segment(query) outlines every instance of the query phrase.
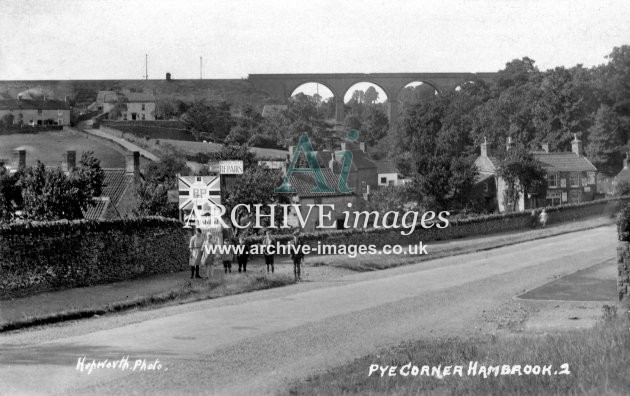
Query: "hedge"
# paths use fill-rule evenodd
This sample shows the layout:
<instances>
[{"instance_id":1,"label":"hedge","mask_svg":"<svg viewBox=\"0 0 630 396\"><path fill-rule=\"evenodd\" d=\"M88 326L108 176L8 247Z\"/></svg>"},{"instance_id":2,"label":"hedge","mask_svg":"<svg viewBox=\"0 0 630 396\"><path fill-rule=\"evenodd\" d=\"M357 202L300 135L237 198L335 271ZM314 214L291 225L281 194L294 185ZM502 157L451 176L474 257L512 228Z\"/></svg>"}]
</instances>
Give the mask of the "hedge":
<instances>
[{"instance_id":1,"label":"hedge","mask_svg":"<svg viewBox=\"0 0 630 396\"><path fill-rule=\"evenodd\" d=\"M187 232L178 220L156 217L94 221L85 220L11 224L0 227L0 298L14 297L63 288L80 287L128 279L140 276L178 271L185 269L188 263Z\"/></svg>"}]
</instances>

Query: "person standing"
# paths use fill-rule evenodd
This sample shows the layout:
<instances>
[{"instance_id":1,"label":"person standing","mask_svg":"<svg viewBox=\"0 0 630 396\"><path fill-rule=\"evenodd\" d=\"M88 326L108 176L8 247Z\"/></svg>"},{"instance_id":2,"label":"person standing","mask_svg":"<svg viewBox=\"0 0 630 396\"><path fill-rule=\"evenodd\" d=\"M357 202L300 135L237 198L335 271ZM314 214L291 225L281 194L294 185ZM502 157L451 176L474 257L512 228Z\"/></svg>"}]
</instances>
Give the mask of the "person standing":
<instances>
[{"instance_id":1,"label":"person standing","mask_svg":"<svg viewBox=\"0 0 630 396\"><path fill-rule=\"evenodd\" d=\"M293 261L294 267L294 273L295 281L301 281L301 266L304 256L299 230L296 230L294 234L292 242L293 248L291 253L291 257Z\"/></svg>"},{"instance_id":2,"label":"person standing","mask_svg":"<svg viewBox=\"0 0 630 396\"><path fill-rule=\"evenodd\" d=\"M548 221L548 215L545 209L544 208L540 214L540 217L539 217L542 228L545 228L546 224Z\"/></svg>"},{"instance_id":3,"label":"person standing","mask_svg":"<svg viewBox=\"0 0 630 396\"><path fill-rule=\"evenodd\" d=\"M238 245L239 243L239 249L237 252L238 271L240 274L241 270L246 273L246 268L249 255L249 249L244 237L240 235Z\"/></svg>"},{"instance_id":4,"label":"person standing","mask_svg":"<svg viewBox=\"0 0 630 396\"><path fill-rule=\"evenodd\" d=\"M215 242L213 235L209 232L204 242L203 247L203 251L202 258L201 262L205 265L206 271L206 278L210 280L212 273L212 267L214 263L214 254L213 250Z\"/></svg>"},{"instance_id":5,"label":"person standing","mask_svg":"<svg viewBox=\"0 0 630 396\"><path fill-rule=\"evenodd\" d=\"M204 238L201 229L197 228L194 234L191 238L189 242L190 258L189 263L191 270L191 279L196 278L201 278L199 271L199 267L201 262L202 256L202 249L204 242Z\"/></svg>"},{"instance_id":6,"label":"person standing","mask_svg":"<svg viewBox=\"0 0 630 396\"><path fill-rule=\"evenodd\" d=\"M272 249L274 249L275 240L271 235L270 229L265 229L265 235L263 239L263 245L265 250L264 252L265 262L267 269L267 273L269 273L271 267L271 273L274 273L274 255Z\"/></svg>"},{"instance_id":7,"label":"person standing","mask_svg":"<svg viewBox=\"0 0 630 396\"><path fill-rule=\"evenodd\" d=\"M233 256L233 252L228 248L233 245L231 230L230 228L224 228L222 231L222 237L224 249L223 254L222 252L221 258L223 265L225 274L231 273L231 265Z\"/></svg>"}]
</instances>

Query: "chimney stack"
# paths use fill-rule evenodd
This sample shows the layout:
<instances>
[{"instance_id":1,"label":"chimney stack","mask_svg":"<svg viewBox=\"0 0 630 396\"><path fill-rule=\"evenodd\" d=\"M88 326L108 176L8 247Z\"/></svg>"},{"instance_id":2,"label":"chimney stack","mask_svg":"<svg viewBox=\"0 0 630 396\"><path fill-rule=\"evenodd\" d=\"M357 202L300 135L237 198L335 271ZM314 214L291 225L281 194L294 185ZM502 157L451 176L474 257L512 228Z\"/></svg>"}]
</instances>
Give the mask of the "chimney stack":
<instances>
[{"instance_id":1,"label":"chimney stack","mask_svg":"<svg viewBox=\"0 0 630 396\"><path fill-rule=\"evenodd\" d=\"M488 143L486 137L484 137L484 141L480 144L480 156L483 157L487 157L492 156L491 144Z\"/></svg>"},{"instance_id":2,"label":"chimney stack","mask_svg":"<svg viewBox=\"0 0 630 396\"><path fill-rule=\"evenodd\" d=\"M511 138L511 136L508 136L506 144L506 150L509 151L514 147L514 144Z\"/></svg>"},{"instance_id":3,"label":"chimney stack","mask_svg":"<svg viewBox=\"0 0 630 396\"><path fill-rule=\"evenodd\" d=\"M542 143L541 146L542 146L542 150L547 153L549 153L549 144L547 143Z\"/></svg>"},{"instance_id":4,"label":"chimney stack","mask_svg":"<svg viewBox=\"0 0 630 396\"><path fill-rule=\"evenodd\" d=\"M295 146L290 146L288 147L289 155L289 160L290 162L293 158L295 149Z\"/></svg>"},{"instance_id":5,"label":"chimney stack","mask_svg":"<svg viewBox=\"0 0 630 396\"><path fill-rule=\"evenodd\" d=\"M62 170L65 172L70 172L76 168L76 151L74 150L68 150L64 156L64 159L62 163Z\"/></svg>"},{"instance_id":6,"label":"chimney stack","mask_svg":"<svg viewBox=\"0 0 630 396\"><path fill-rule=\"evenodd\" d=\"M360 142L359 145L361 151L365 153L366 151L366 143L364 142Z\"/></svg>"},{"instance_id":7,"label":"chimney stack","mask_svg":"<svg viewBox=\"0 0 630 396\"><path fill-rule=\"evenodd\" d=\"M346 142L341 142L340 147L341 145L341 149L342 151L347 149L347 147Z\"/></svg>"},{"instance_id":8,"label":"chimney stack","mask_svg":"<svg viewBox=\"0 0 630 396\"><path fill-rule=\"evenodd\" d=\"M137 175L139 174L140 166L140 153L137 151L133 151L132 153L126 156L126 173L131 174Z\"/></svg>"},{"instance_id":9,"label":"chimney stack","mask_svg":"<svg viewBox=\"0 0 630 396\"><path fill-rule=\"evenodd\" d=\"M13 154L15 167L17 169L22 169L26 167L26 150L22 149L20 150L14 150Z\"/></svg>"},{"instance_id":10,"label":"chimney stack","mask_svg":"<svg viewBox=\"0 0 630 396\"><path fill-rule=\"evenodd\" d=\"M574 140L571 142L572 146L572 152L579 156L581 156L582 152L583 152L582 147L582 141L577 138L577 134L574 134Z\"/></svg>"}]
</instances>

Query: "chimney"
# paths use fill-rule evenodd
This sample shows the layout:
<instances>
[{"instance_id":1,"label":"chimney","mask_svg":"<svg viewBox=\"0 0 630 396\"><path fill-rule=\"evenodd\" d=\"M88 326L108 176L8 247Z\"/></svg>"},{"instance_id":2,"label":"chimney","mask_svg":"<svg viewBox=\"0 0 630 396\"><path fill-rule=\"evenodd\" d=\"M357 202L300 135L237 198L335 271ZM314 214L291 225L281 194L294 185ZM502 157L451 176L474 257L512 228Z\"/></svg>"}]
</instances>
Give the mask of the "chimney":
<instances>
[{"instance_id":1,"label":"chimney","mask_svg":"<svg viewBox=\"0 0 630 396\"><path fill-rule=\"evenodd\" d=\"M492 155L491 150L491 146L492 145L488 144L487 139L488 138L484 137L484 141L480 144L480 156L483 157L487 157Z\"/></svg>"},{"instance_id":2,"label":"chimney","mask_svg":"<svg viewBox=\"0 0 630 396\"><path fill-rule=\"evenodd\" d=\"M340 147L341 145L341 150L343 151L347 149L347 147L346 142L341 142Z\"/></svg>"},{"instance_id":3,"label":"chimney","mask_svg":"<svg viewBox=\"0 0 630 396\"><path fill-rule=\"evenodd\" d=\"M365 153L366 151L366 143L364 142L360 142L359 145L361 151Z\"/></svg>"},{"instance_id":4,"label":"chimney","mask_svg":"<svg viewBox=\"0 0 630 396\"><path fill-rule=\"evenodd\" d=\"M126 156L126 173L138 175L139 174L140 162L140 153L137 151L133 151L132 153Z\"/></svg>"},{"instance_id":5,"label":"chimney","mask_svg":"<svg viewBox=\"0 0 630 396\"><path fill-rule=\"evenodd\" d=\"M288 147L289 155L289 160L290 162L293 158L294 153L295 149L295 146L290 146Z\"/></svg>"},{"instance_id":6,"label":"chimney","mask_svg":"<svg viewBox=\"0 0 630 396\"><path fill-rule=\"evenodd\" d=\"M572 146L572 152L579 156L581 156L582 152L583 152L582 147L582 141L577 138L577 134L574 134L574 140L571 142Z\"/></svg>"},{"instance_id":7,"label":"chimney","mask_svg":"<svg viewBox=\"0 0 630 396\"><path fill-rule=\"evenodd\" d=\"M166 74L166 81L171 81L171 74L172 73L168 72Z\"/></svg>"},{"instance_id":8,"label":"chimney","mask_svg":"<svg viewBox=\"0 0 630 396\"><path fill-rule=\"evenodd\" d=\"M506 150L509 151L514 147L514 144L510 136L509 135L506 144Z\"/></svg>"},{"instance_id":9,"label":"chimney","mask_svg":"<svg viewBox=\"0 0 630 396\"><path fill-rule=\"evenodd\" d=\"M543 151L547 153L549 153L549 144L547 143L542 143L541 146Z\"/></svg>"},{"instance_id":10,"label":"chimney","mask_svg":"<svg viewBox=\"0 0 630 396\"><path fill-rule=\"evenodd\" d=\"M65 172L70 172L76 168L76 151L72 150L68 150L64 155L64 159L62 163L62 170Z\"/></svg>"},{"instance_id":11,"label":"chimney","mask_svg":"<svg viewBox=\"0 0 630 396\"><path fill-rule=\"evenodd\" d=\"M13 156L14 158L14 167L17 169L22 169L26 167L26 150L20 149L22 150L14 150Z\"/></svg>"},{"instance_id":12,"label":"chimney","mask_svg":"<svg viewBox=\"0 0 630 396\"><path fill-rule=\"evenodd\" d=\"M333 151L331 154L331 160L329 162L329 169L333 170L334 173L334 166L336 161L335 158L335 154Z\"/></svg>"}]
</instances>

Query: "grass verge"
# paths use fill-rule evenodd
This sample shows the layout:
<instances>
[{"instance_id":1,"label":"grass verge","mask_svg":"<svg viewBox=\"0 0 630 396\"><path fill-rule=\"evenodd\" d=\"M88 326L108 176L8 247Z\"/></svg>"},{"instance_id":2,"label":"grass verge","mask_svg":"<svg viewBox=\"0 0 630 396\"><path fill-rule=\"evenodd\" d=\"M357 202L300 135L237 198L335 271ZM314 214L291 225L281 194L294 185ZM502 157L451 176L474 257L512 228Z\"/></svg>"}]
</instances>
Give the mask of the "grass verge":
<instances>
[{"instance_id":1,"label":"grass verge","mask_svg":"<svg viewBox=\"0 0 630 396\"><path fill-rule=\"evenodd\" d=\"M546 336L526 335L492 336L418 341L381 351L377 354L360 358L346 365L290 386L283 393L293 395L324 395L355 394L368 395L395 394L509 395L570 394L626 394L630 388L630 377L627 372L630 365L630 321L627 316L620 318L608 314L607 318L592 329L570 331ZM380 370L368 377L370 365L397 366L397 370L409 363L413 366L463 366L463 375L451 375L440 378L425 375L393 376L380 376ZM528 365L553 365L550 371L551 375L490 375L486 378L479 373L481 366L521 365L521 371ZM477 375L468 375L470 362L477 362ZM563 364L567 364L569 374L560 374Z\"/></svg>"},{"instance_id":2,"label":"grass verge","mask_svg":"<svg viewBox=\"0 0 630 396\"><path fill-rule=\"evenodd\" d=\"M100 306L95 306L72 309L29 317L0 324L0 333L29 327L56 323L64 321L82 319L134 309L142 309L175 304L180 304L203 300L216 298L259 290L268 289L295 283L293 277L286 275L258 276L241 276L232 278L230 282L202 281L186 281L170 290L160 293L138 298L121 301Z\"/></svg>"}]
</instances>

